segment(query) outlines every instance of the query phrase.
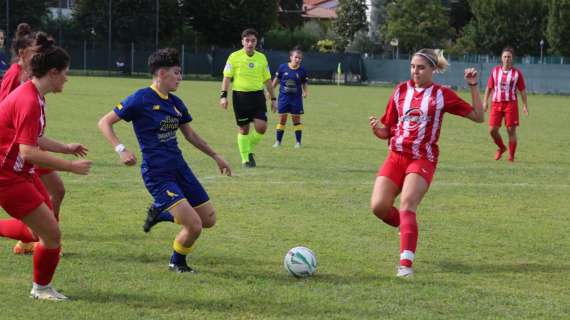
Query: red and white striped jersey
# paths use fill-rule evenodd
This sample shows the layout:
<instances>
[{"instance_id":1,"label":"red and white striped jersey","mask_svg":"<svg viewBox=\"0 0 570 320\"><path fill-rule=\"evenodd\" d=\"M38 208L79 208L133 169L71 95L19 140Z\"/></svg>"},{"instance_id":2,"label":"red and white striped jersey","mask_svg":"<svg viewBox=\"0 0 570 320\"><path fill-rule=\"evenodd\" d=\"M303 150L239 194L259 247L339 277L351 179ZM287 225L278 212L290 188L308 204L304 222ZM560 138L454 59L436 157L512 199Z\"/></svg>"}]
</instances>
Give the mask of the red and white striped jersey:
<instances>
[{"instance_id":1,"label":"red and white striped jersey","mask_svg":"<svg viewBox=\"0 0 570 320\"><path fill-rule=\"evenodd\" d=\"M487 85L489 89L493 89L492 102L518 101L517 100L516 88L520 91L525 90L525 83L523 75L521 71L515 68L511 68L505 72L501 66L496 66L491 73Z\"/></svg>"},{"instance_id":2,"label":"red and white striped jersey","mask_svg":"<svg viewBox=\"0 0 570 320\"><path fill-rule=\"evenodd\" d=\"M439 153L438 141L444 113L447 112L464 117L473 111L470 104L458 97L456 93L450 89L437 84L433 84L426 88L415 88L414 81L410 80L398 85L395 89L387 105L385 113L381 119L382 123L388 128L391 134L389 145L391 151L404 154L414 159L424 159L437 164Z\"/></svg>"},{"instance_id":3,"label":"red and white striped jersey","mask_svg":"<svg viewBox=\"0 0 570 320\"><path fill-rule=\"evenodd\" d=\"M25 161L20 154L19 146L22 144L34 146L37 146L39 137L43 136L46 124L45 109L45 101L31 81L27 81L12 92L0 104L0 185L10 180L17 176L28 176L34 174L35 170L35 166L31 163Z\"/></svg>"}]
</instances>

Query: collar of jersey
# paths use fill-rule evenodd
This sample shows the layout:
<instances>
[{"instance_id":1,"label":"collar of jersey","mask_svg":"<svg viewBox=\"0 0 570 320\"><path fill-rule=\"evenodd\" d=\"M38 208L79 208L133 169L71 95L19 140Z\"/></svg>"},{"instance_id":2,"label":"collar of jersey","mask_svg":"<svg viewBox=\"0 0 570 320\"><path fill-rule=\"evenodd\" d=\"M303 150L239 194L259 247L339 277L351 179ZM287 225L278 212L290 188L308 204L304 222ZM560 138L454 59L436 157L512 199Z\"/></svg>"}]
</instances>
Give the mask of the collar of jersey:
<instances>
[{"instance_id":1,"label":"collar of jersey","mask_svg":"<svg viewBox=\"0 0 570 320\"><path fill-rule=\"evenodd\" d=\"M159 97L165 100L168 100L168 95L166 95L162 94L154 84L153 83L150 87Z\"/></svg>"},{"instance_id":2,"label":"collar of jersey","mask_svg":"<svg viewBox=\"0 0 570 320\"><path fill-rule=\"evenodd\" d=\"M292 70L296 70L300 68L300 65L295 68L292 67L290 63L288 63L288 67Z\"/></svg>"}]
</instances>

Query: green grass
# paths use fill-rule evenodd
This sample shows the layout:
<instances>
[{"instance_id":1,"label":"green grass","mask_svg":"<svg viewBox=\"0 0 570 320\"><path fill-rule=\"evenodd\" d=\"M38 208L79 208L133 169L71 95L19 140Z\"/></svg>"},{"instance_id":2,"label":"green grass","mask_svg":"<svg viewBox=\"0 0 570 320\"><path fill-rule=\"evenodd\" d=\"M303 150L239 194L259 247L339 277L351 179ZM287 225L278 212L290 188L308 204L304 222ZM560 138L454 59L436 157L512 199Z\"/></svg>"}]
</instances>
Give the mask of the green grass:
<instances>
[{"instance_id":1,"label":"green grass","mask_svg":"<svg viewBox=\"0 0 570 320\"><path fill-rule=\"evenodd\" d=\"M125 168L95 127L98 119L131 92L150 83L142 79L72 77L63 94L48 96L48 137L87 144L94 164L91 175L86 177L62 173L67 190L61 217L65 251L53 284L74 300L66 303L39 302L28 299L32 267L31 258L11 255L12 241L0 238L0 319L100 319L526 319L569 319L570 225L568 198L570 187L569 98L554 96L529 96L530 117L522 117L517 163L492 160L495 148L487 134L487 126L449 115L445 117L440 144L442 152L434 183L419 208L420 238L413 280L395 279L399 245L398 232L377 220L369 211L369 199L376 171L386 156L386 143L374 138L368 127L368 115L383 113L391 88L312 86L306 104L304 148L293 150L294 138L289 125L282 149L272 149L276 117L271 114L268 133L257 149L258 168L249 171L239 168L233 112L218 108L218 82L184 82L178 91L194 117L193 127L233 165L234 177L221 177L214 162L179 138L185 156L211 196L218 213L218 225L203 232L189 263L201 272L196 275L177 275L166 270L177 225L161 224L148 234L141 232L146 208L151 200L142 183L138 168ZM284 272L281 259L290 247L304 245L315 251L319 263L317 275L307 280L296 280ZM139 151L130 125L123 123L116 129L125 145Z\"/></svg>"}]
</instances>

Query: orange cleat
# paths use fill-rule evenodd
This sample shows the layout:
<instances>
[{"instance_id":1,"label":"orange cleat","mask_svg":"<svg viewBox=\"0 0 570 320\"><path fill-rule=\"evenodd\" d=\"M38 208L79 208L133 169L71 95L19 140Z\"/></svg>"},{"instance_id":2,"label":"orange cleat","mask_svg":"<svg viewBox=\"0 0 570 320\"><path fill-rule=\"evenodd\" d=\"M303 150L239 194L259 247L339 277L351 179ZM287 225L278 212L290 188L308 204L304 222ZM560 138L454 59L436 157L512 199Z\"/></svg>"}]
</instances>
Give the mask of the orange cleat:
<instances>
[{"instance_id":1,"label":"orange cleat","mask_svg":"<svg viewBox=\"0 0 570 320\"><path fill-rule=\"evenodd\" d=\"M29 243L25 243L20 241L18 241L14 247L13 249L13 253L19 255L33 254L35 247L36 242Z\"/></svg>"},{"instance_id":2,"label":"orange cleat","mask_svg":"<svg viewBox=\"0 0 570 320\"><path fill-rule=\"evenodd\" d=\"M506 148L502 148L498 149L495 156L495 160L500 160L503 154L506 150Z\"/></svg>"}]
</instances>

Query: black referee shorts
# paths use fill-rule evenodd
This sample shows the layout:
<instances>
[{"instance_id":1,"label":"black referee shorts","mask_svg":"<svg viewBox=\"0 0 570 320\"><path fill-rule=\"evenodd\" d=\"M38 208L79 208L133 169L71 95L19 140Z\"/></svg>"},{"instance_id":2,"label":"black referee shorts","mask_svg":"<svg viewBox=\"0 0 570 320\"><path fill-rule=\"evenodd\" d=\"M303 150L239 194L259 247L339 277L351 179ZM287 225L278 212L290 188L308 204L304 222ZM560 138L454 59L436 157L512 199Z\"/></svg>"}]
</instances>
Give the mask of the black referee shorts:
<instances>
[{"instance_id":1,"label":"black referee shorts","mask_svg":"<svg viewBox=\"0 0 570 320\"><path fill-rule=\"evenodd\" d=\"M236 91L232 91L233 101L233 108L237 126L244 126L256 119L267 121L267 109L265 96L263 91L246 92Z\"/></svg>"}]
</instances>

